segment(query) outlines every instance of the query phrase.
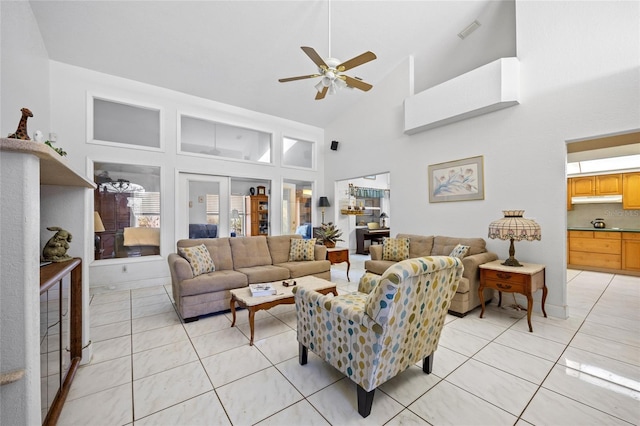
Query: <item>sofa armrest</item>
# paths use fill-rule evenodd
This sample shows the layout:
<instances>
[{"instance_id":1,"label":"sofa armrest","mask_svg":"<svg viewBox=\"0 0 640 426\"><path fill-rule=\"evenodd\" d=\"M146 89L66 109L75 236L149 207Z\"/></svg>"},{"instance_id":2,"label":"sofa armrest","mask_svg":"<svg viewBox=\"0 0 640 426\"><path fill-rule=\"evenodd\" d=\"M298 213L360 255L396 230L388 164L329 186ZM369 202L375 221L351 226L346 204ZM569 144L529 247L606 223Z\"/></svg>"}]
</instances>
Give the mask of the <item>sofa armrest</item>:
<instances>
[{"instance_id":1,"label":"sofa armrest","mask_svg":"<svg viewBox=\"0 0 640 426\"><path fill-rule=\"evenodd\" d=\"M366 272L361 278L359 282L358 288L358 292L362 293L369 294L378 283L381 276L370 272Z\"/></svg>"},{"instance_id":2,"label":"sofa armrest","mask_svg":"<svg viewBox=\"0 0 640 426\"><path fill-rule=\"evenodd\" d=\"M479 280L479 265L490 262L499 258L496 253L490 252L481 253L464 257L462 261L464 267L464 271L463 276L469 279L470 287ZM477 283L476 286L477 289Z\"/></svg>"},{"instance_id":3,"label":"sofa armrest","mask_svg":"<svg viewBox=\"0 0 640 426\"><path fill-rule=\"evenodd\" d=\"M177 285L184 280L193 278L193 272L191 266L188 261L181 256L175 253L171 253L168 257L168 262L173 284Z\"/></svg>"},{"instance_id":4,"label":"sofa armrest","mask_svg":"<svg viewBox=\"0 0 640 426\"><path fill-rule=\"evenodd\" d=\"M316 244L314 247L314 256L315 260L326 260L327 256L327 247L323 245Z\"/></svg>"},{"instance_id":5,"label":"sofa armrest","mask_svg":"<svg viewBox=\"0 0 640 426\"><path fill-rule=\"evenodd\" d=\"M382 244L378 244L376 245L372 245L369 247L369 251L371 258L371 260L382 260L383 249L383 245Z\"/></svg>"}]
</instances>

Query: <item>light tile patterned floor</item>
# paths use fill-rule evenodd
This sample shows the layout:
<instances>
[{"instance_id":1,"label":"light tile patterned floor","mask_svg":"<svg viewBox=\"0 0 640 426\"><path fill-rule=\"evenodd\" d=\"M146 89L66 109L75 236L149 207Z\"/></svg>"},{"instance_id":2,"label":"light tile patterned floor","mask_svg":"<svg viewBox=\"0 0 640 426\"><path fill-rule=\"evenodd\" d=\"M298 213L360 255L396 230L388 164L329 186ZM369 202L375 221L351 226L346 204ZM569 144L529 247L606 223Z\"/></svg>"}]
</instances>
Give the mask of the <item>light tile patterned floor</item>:
<instances>
[{"instance_id":1,"label":"light tile patterned floor","mask_svg":"<svg viewBox=\"0 0 640 426\"><path fill-rule=\"evenodd\" d=\"M58 424L63 425L323 425L368 424L535 425L638 424L640 417L640 278L569 270L568 299L571 316L567 321L533 315L534 333L528 333L525 312L489 306L484 319L479 319L477 310L463 318L449 316L435 357L433 374L425 375L417 365L384 384L376 392L371 416L363 420L356 411L356 385L310 352L307 366L298 365L294 305L281 306L256 314L256 344L249 347L247 314L240 310L237 327L231 328L230 314L212 316L183 325L172 306L170 286L94 295L91 304L91 338L94 343L92 362L79 370ZM350 283L346 281L346 264L333 265L332 277L341 292L356 290L366 256L351 255Z\"/></svg>"}]
</instances>

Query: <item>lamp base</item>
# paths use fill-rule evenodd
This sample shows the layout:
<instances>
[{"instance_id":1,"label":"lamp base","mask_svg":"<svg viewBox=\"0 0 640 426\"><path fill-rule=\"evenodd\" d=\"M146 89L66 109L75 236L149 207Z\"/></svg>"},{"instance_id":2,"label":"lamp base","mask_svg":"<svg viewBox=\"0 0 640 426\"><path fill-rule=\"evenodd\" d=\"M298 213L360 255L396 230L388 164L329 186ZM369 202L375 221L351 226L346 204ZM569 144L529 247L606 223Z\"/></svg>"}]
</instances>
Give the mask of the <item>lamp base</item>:
<instances>
[{"instance_id":1,"label":"lamp base","mask_svg":"<svg viewBox=\"0 0 640 426\"><path fill-rule=\"evenodd\" d=\"M502 265L506 266L519 267L524 266L520 264L515 258L515 254L514 239L512 238L510 239L509 258L502 263Z\"/></svg>"},{"instance_id":2,"label":"lamp base","mask_svg":"<svg viewBox=\"0 0 640 426\"><path fill-rule=\"evenodd\" d=\"M519 261L512 256L511 256L502 263L501 264L501 265L515 267L522 267L523 265L518 262Z\"/></svg>"}]
</instances>

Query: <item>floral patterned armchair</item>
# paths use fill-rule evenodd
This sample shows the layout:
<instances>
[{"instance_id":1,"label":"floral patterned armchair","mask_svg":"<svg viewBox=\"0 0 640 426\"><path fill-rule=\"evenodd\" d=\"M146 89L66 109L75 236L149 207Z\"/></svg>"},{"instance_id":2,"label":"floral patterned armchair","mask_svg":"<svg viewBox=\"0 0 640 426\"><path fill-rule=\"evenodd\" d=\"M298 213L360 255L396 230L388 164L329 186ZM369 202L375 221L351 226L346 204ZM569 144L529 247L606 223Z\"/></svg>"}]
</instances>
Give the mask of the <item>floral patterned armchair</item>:
<instances>
[{"instance_id":1,"label":"floral patterned armchair","mask_svg":"<svg viewBox=\"0 0 640 426\"><path fill-rule=\"evenodd\" d=\"M357 384L358 411L362 417L370 415L375 389L380 385L421 360L424 372L430 374L433 358L449 306L463 272L462 262L457 258L445 256L433 256L404 260L390 267L382 276L366 273L359 282L359 291L334 297L325 295L300 287L294 289L297 314L297 339L299 343L299 364L307 364L307 350L309 349L346 375Z\"/></svg>"}]
</instances>

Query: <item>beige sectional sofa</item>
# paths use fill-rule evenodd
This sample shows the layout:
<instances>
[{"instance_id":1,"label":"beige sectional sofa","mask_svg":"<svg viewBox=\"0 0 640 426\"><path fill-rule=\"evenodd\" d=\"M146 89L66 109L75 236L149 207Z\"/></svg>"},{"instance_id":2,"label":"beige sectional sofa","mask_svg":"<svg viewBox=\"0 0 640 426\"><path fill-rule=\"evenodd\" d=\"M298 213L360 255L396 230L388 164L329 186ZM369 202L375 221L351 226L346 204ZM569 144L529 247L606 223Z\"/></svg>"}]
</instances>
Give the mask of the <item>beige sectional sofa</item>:
<instances>
[{"instance_id":1,"label":"beige sectional sofa","mask_svg":"<svg viewBox=\"0 0 640 426\"><path fill-rule=\"evenodd\" d=\"M191 266L188 261L177 253L170 254L168 260L172 281L173 296L179 313L186 321L196 320L199 316L230 309L230 290L243 287L249 284L283 280L310 275L329 280L331 278L330 263L326 258L326 246L314 245L314 261L289 261L291 239L301 239L301 235L285 235L283 236L262 236L223 238L189 239L178 240L177 248L194 247L204 243L215 266L215 271L194 277Z\"/></svg>"},{"instance_id":2,"label":"beige sectional sofa","mask_svg":"<svg viewBox=\"0 0 640 426\"><path fill-rule=\"evenodd\" d=\"M449 312L454 315L463 316L481 304L478 294L479 278L479 265L498 259L497 254L486 251L486 242L481 238L460 238L441 236L427 236L407 234L398 234L396 238L409 238L409 258L440 255L448 256L458 244L470 246L468 253L462 260L464 268L464 273L450 307ZM382 275L387 268L397 262L383 259L383 245L371 245L370 250L371 260L365 261L365 268L367 272ZM493 294L491 289L484 290L485 301L491 300Z\"/></svg>"}]
</instances>

